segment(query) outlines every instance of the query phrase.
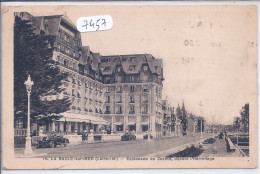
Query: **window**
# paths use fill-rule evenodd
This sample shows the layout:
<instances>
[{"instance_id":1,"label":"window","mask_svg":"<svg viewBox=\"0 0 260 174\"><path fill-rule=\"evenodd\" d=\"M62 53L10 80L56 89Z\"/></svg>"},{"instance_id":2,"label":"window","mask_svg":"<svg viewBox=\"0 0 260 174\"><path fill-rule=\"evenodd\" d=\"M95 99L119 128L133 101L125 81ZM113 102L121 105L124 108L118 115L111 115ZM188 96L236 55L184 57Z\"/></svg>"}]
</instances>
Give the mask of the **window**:
<instances>
[{"instance_id":1,"label":"window","mask_svg":"<svg viewBox=\"0 0 260 174\"><path fill-rule=\"evenodd\" d=\"M73 69L76 69L76 63L73 63Z\"/></svg>"},{"instance_id":2,"label":"window","mask_svg":"<svg viewBox=\"0 0 260 174\"><path fill-rule=\"evenodd\" d=\"M122 59L123 62L127 60L125 57Z\"/></svg>"},{"instance_id":3,"label":"window","mask_svg":"<svg viewBox=\"0 0 260 174\"><path fill-rule=\"evenodd\" d=\"M77 97L80 98L81 98L80 91L78 89L77 93Z\"/></svg>"},{"instance_id":4,"label":"window","mask_svg":"<svg viewBox=\"0 0 260 174\"><path fill-rule=\"evenodd\" d=\"M135 86L130 86L130 92L134 92L135 90Z\"/></svg>"},{"instance_id":5,"label":"window","mask_svg":"<svg viewBox=\"0 0 260 174\"><path fill-rule=\"evenodd\" d=\"M135 65L131 65L130 67L129 65L129 70L132 71L136 70L135 69Z\"/></svg>"},{"instance_id":6,"label":"window","mask_svg":"<svg viewBox=\"0 0 260 174\"><path fill-rule=\"evenodd\" d=\"M134 78L131 74L130 78L130 82L134 82Z\"/></svg>"},{"instance_id":7,"label":"window","mask_svg":"<svg viewBox=\"0 0 260 174\"><path fill-rule=\"evenodd\" d=\"M148 92L149 90L148 91L148 86L144 86L143 88L143 92Z\"/></svg>"},{"instance_id":8,"label":"window","mask_svg":"<svg viewBox=\"0 0 260 174\"><path fill-rule=\"evenodd\" d=\"M110 58L106 59L109 61L107 62L111 62L111 59Z\"/></svg>"},{"instance_id":9,"label":"window","mask_svg":"<svg viewBox=\"0 0 260 174\"><path fill-rule=\"evenodd\" d=\"M144 105L143 110L144 111L141 113L146 114L148 113L148 105Z\"/></svg>"},{"instance_id":10,"label":"window","mask_svg":"<svg viewBox=\"0 0 260 174\"><path fill-rule=\"evenodd\" d=\"M72 96L75 96L75 89L72 89Z\"/></svg>"},{"instance_id":11,"label":"window","mask_svg":"<svg viewBox=\"0 0 260 174\"><path fill-rule=\"evenodd\" d=\"M130 103L134 103L134 96L130 96Z\"/></svg>"},{"instance_id":12,"label":"window","mask_svg":"<svg viewBox=\"0 0 260 174\"><path fill-rule=\"evenodd\" d=\"M68 65L68 61L66 60L64 60L64 66L67 67Z\"/></svg>"},{"instance_id":13,"label":"window","mask_svg":"<svg viewBox=\"0 0 260 174\"><path fill-rule=\"evenodd\" d=\"M61 30L58 30L58 35L60 38L62 33Z\"/></svg>"},{"instance_id":14,"label":"window","mask_svg":"<svg viewBox=\"0 0 260 174\"><path fill-rule=\"evenodd\" d=\"M47 33L48 31L48 26L49 25L45 24L44 29Z\"/></svg>"},{"instance_id":15,"label":"window","mask_svg":"<svg viewBox=\"0 0 260 174\"><path fill-rule=\"evenodd\" d=\"M122 86L118 86L117 88L117 92L120 92L118 93L122 92Z\"/></svg>"},{"instance_id":16,"label":"window","mask_svg":"<svg viewBox=\"0 0 260 174\"><path fill-rule=\"evenodd\" d=\"M143 78L144 81L147 81L148 79L147 75L144 75Z\"/></svg>"},{"instance_id":17,"label":"window","mask_svg":"<svg viewBox=\"0 0 260 174\"><path fill-rule=\"evenodd\" d=\"M76 80L74 76L72 78L72 83L76 84Z\"/></svg>"},{"instance_id":18,"label":"window","mask_svg":"<svg viewBox=\"0 0 260 174\"><path fill-rule=\"evenodd\" d=\"M109 66L107 66L104 68L104 72L106 72L110 71L111 67Z\"/></svg>"},{"instance_id":19,"label":"window","mask_svg":"<svg viewBox=\"0 0 260 174\"><path fill-rule=\"evenodd\" d=\"M142 125L142 130L143 132L147 132L148 130L148 125Z\"/></svg>"},{"instance_id":20,"label":"window","mask_svg":"<svg viewBox=\"0 0 260 174\"><path fill-rule=\"evenodd\" d=\"M110 92L108 85L106 88L106 92Z\"/></svg>"},{"instance_id":21,"label":"window","mask_svg":"<svg viewBox=\"0 0 260 174\"><path fill-rule=\"evenodd\" d=\"M120 72L121 68L122 67L117 67L117 72Z\"/></svg>"},{"instance_id":22,"label":"window","mask_svg":"<svg viewBox=\"0 0 260 174\"><path fill-rule=\"evenodd\" d=\"M116 131L123 131L123 125L116 125Z\"/></svg>"},{"instance_id":23,"label":"window","mask_svg":"<svg viewBox=\"0 0 260 174\"><path fill-rule=\"evenodd\" d=\"M58 42L57 47L60 51L61 50L61 46Z\"/></svg>"},{"instance_id":24,"label":"window","mask_svg":"<svg viewBox=\"0 0 260 174\"><path fill-rule=\"evenodd\" d=\"M106 98L106 102L109 103L110 103L110 96L107 96Z\"/></svg>"},{"instance_id":25,"label":"window","mask_svg":"<svg viewBox=\"0 0 260 174\"><path fill-rule=\"evenodd\" d=\"M130 107L130 112L128 113L133 114L135 113L135 109L133 105L131 106Z\"/></svg>"},{"instance_id":26,"label":"window","mask_svg":"<svg viewBox=\"0 0 260 174\"><path fill-rule=\"evenodd\" d=\"M121 82L122 78L120 75L118 76L116 76L117 82Z\"/></svg>"},{"instance_id":27,"label":"window","mask_svg":"<svg viewBox=\"0 0 260 174\"><path fill-rule=\"evenodd\" d=\"M108 114L110 114L110 106L106 106L106 111L104 111Z\"/></svg>"},{"instance_id":28,"label":"window","mask_svg":"<svg viewBox=\"0 0 260 174\"><path fill-rule=\"evenodd\" d=\"M136 61L135 60L135 57L131 57L130 60L132 62Z\"/></svg>"},{"instance_id":29,"label":"window","mask_svg":"<svg viewBox=\"0 0 260 174\"><path fill-rule=\"evenodd\" d=\"M118 103L122 103L122 96L120 94L119 97Z\"/></svg>"},{"instance_id":30,"label":"window","mask_svg":"<svg viewBox=\"0 0 260 174\"><path fill-rule=\"evenodd\" d=\"M143 65L143 70L146 71L148 70L148 66L146 64L144 67Z\"/></svg>"},{"instance_id":31,"label":"window","mask_svg":"<svg viewBox=\"0 0 260 174\"><path fill-rule=\"evenodd\" d=\"M69 42L70 41L70 37L66 34L65 35L65 41Z\"/></svg>"},{"instance_id":32,"label":"window","mask_svg":"<svg viewBox=\"0 0 260 174\"><path fill-rule=\"evenodd\" d=\"M76 55L75 51L73 51L72 54L73 57L77 56Z\"/></svg>"},{"instance_id":33,"label":"window","mask_svg":"<svg viewBox=\"0 0 260 174\"><path fill-rule=\"evenodd\" d=\"M69 54L69 50L66 46L65 48L65 52L68 54Z\"/></svg>"},{"instance_id":34,"label":"window","mask_svg":"<svg viewBox=\"0 0 260 174\"><path fill-rule=\"evenodd\" d=\"M156 71L158 68L158 66L155 66Z\"/></svg>"},{"instance_id":35,"label":"window","mask_svg":"<svg viewBox=\"0 0 260 174\"><path fill-rule=\"evenodd\" d=\"M122 106L118 106L117 109L117 114L122 114Z\"/></svg>"},{"instance_id":36,"label":"window","mask_svg":"<svg viewBox=\"0 0 260 174\"><path fill-rule=\"evenodd\" d=\"M59 63L60 57L61 56L57 56L56 58L56 62L57 60Z\"/></svg>"},{"instance_id":37,"label":"window","mask_svg":"<svg viewBox=\"0 0 260 174\"><path fill-rule=\"evenodd\" d=\"M81 80L78 80L78 85L81 86Z\"/></svg>"}]
</instances>

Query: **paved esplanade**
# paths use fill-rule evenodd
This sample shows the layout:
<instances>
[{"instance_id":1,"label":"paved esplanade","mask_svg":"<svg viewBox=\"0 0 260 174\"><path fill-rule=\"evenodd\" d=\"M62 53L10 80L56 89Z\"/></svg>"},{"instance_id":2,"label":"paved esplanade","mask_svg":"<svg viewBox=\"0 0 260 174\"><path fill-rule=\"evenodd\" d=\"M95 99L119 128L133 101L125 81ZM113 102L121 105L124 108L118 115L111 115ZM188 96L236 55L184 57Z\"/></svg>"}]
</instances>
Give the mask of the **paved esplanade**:
<instances>
[{"instance_id":1,"label":"paved esplanade","mask_svg":"<svg viewBox=\"0 0 260 174\"><path fill-rule=\"evenodd\" d=\"M91 143L93 144L84 143L73 145L69 145L66 147L61 147L57 146L57 148L37 148L32 150L36 153L47 153L47 157L82 157L80 158L87 157L139 157L148 155L156 152L165 150L185 144L190 143L196 141L200 139L200 134L193 135L195 136L190 135L181 137L171 137L154 139L150 141L145 140L127 141L109 142ZM17 155L23 152L23 149L15 149ZM203 137L209 136L210 135L204 134Z\"/></svg>"}]
</instances>

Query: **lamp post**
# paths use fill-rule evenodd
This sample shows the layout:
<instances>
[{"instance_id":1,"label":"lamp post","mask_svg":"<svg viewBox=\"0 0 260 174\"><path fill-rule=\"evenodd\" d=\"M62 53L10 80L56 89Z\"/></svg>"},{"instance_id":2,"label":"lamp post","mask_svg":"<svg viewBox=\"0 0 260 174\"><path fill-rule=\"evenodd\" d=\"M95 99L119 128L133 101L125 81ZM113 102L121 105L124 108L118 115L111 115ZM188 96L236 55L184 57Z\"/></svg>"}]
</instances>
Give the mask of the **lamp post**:
<instances>
[{"instance_id":1,"label":"lamp post","mask_svg":"<svg viewBox=\"0 0 260 174\"><path fill-rule=\"evenodd\" d=\"M31 78L29 74L27 81L25 81L26 88L28 96L28 113L27 128L27 133L26 142L24 154L27 155L33 154L33 152L31 146L30 128L30 100L31 90L34 83L33 82L32 80L31 82Z\"/></svg>"}]
</instances>

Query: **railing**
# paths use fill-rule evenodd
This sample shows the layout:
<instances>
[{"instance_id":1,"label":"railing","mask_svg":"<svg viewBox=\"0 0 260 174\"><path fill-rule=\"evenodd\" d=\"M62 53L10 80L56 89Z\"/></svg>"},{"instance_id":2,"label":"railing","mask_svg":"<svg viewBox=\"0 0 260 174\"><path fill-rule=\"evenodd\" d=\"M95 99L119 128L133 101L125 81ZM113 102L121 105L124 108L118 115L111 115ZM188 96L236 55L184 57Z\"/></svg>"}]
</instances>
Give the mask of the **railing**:
<instances>
[{"instance_id":1,"label":"railing","mask_svg":"<svg viewBox=\"0 0 260 174\"><path fill-rule=\"evenodd\" d=\"M249 156L240 148L240 145L239 147L236 143L235 145L238 150L240 154L240 156L247 157Z\"/></svg>"},{"instance_id":2,"label":"railing","mask_svg":"<svg viewBox=\"0 0 260 174\"><path fill-rule=\"evenodd\" d=\"M26 136L27 129L25 128L21 128L17 129L18 128L14 129L14 136Z\"/></svg>"}]
</instances>

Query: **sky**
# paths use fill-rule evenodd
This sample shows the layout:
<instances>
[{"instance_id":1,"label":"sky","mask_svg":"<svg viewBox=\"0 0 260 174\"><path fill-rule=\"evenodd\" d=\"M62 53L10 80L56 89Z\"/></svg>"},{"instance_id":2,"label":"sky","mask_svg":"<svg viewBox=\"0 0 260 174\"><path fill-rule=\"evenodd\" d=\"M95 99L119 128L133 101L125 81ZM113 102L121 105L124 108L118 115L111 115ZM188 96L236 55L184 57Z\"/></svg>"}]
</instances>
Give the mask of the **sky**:
<instances>
[{"instance_id":1,"label":"sky","mask_svg":"<svg viewBox=\"0 0 260 174\"><path fill-rule=\"evenodd\" d=\"M93 32L81 33L83 46L89 46L93 52L98 52L102 55L141 54L147 53L152 55L156 58L163 58L163 63L165 80L163 83L163 96L168 98L169 102L175 107L179 104L185 103L187 111L197 115L201 115L206 118L207 123L232 123L234 117L239 115L240 110L244 104L249 102L251 96L250 92L252 80L249 77L251 73L256 74L256 67L251 68L256 60L256 47L253 46L256 41L256 14L252 8L225 6L216 7L210 6L199 7L175 6L115 6L111 7L91 6L78 8L63 8L47 9L54 14L62 14L66 11L67 16L76 24L77 18L102 15L108 15L112 16L114 24L111 30ZM247 46L249 41L254 43L252 47ZM35 15L42 15L39 13L31 13Z\"/></svg>"}]
</instances>

